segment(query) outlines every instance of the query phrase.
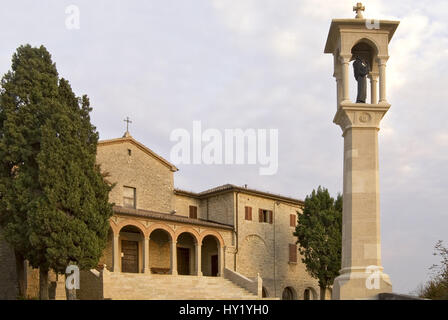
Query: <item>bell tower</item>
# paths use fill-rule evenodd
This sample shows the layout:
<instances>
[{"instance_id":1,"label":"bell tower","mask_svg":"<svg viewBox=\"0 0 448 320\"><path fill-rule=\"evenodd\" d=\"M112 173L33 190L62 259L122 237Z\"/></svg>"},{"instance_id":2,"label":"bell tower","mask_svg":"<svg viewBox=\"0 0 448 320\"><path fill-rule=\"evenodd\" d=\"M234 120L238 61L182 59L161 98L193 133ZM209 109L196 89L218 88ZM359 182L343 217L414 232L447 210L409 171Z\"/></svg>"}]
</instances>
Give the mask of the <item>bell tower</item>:
<instances>
[{"instance_id":1,"label":"bell tower","mask_svg":"<svg viewBox=\"0 0 448 320\"><path fill-rule=\"evenodd\" d=\"M386 64L389 57L388 46L399 24L399 21L374 20L364 19L362 12L366 8L359 2L353 9L356 13L355 19L332 19L324 53L333 55L337 94L337 110L333 122L341 127L344 140L343 208L342 268L333 285L333 299L370 299L381 293L392 292L390 277L384 273L381 260L379 169L378 158L378 133L380 129L380 122L391 106L388 102L386 92ZM358 91L366 90L367 78L370 84L370 100L365 103L353 103L350 98L350 79L358 84ZM355 79L350 69L350 62L358 58L368 68L367 76Z\"/></svg>"}]
</instances>

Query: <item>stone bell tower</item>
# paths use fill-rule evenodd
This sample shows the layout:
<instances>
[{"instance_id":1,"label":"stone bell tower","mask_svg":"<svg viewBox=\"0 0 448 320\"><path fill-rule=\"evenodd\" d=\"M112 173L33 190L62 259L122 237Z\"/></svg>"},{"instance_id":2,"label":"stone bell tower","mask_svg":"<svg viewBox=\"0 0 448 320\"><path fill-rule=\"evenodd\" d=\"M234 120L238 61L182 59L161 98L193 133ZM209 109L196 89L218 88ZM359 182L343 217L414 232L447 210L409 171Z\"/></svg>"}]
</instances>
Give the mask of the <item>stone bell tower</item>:
<instances>
[{"instance_id":1,"label":"stone bell tower","mask_svg":"<svg viewBox=\"0 0 448 320\"><path fill-rule=\"evenodd\" d=\"M359 3L354 8L357 14L355 19L333 19L331 25L324 52L334 56L334 75L337 85L337 111L333 121L342 128L344 140L343 211L342 260L342 268L333 285L333 299L366 299L373 298L378 294L392 291L391 279L383 271L381 260L379 170L378 155L378 134L380 122L391 106L387 101L386 88L386 64L389 58L388 46L399 24L398 21L371 20L363 18L364 7ZM368 77L370 84L370 103L353 103L350 99L349 92L350 81L357 83L350 69L350 64L358 56L368 67ZM363 77L364 85L365 90L366 81Z\"/></svg>"}]
</instances>

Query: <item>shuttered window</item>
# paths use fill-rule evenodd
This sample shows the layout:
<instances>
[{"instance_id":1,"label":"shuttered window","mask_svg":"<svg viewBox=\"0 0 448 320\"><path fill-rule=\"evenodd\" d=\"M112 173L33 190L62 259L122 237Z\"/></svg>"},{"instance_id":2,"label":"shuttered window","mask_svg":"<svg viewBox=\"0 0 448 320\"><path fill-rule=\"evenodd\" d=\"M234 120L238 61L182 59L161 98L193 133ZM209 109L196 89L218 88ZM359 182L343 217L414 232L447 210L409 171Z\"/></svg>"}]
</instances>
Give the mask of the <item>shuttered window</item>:
<instances>
[{"instance_id":1,"label":"shuttered window","mask_svg":"<svg viewBox=\"0 0 448 320\"><path fill-rule=\"evenodd\" d=\"M252 219L252 207L247 207L246 205L245 210L245 220L251 221Z\"/></svg>"},{"instance_id":2,"label":"shuttered window","mask_svg":"<svg viewBox=\"0 0 448 320\"><path fill-rule=\"evenodd\" d=\"M259 222L264 223L274 224L273 223L273 211L269 210L259 209Z\"/></svg>"},{"instance_id":3,"label":"shuttered window","mask_svg":"<svg viewBox=\"0 0 448 320\"><path fill-rule=\"evenodd\" d=\"M128 187L124 186L123 193L123 206L129 208L136 208L136 189L131 187Z\"/></svg>"},{"instance_id":4,"label":"shuttered window","mask_svg":"<svg viewBox=\"0 0 448 320\"><path fill-rule=\"evenodd\" d=\"M189 217L193 219L197 219L197 207L195 206L189 206Z\"/></svg>"},{"instance_id":5,"label":"shuttered window","mask_svg":"<svg viewBox=\"0 0 448 320\"><path fill-rule=\"evenodd\" d=\"M297 261L297 245L295 244L289 244L289 262L294 263L298 262Z\"/></svg>"},{"instance_id":6,"label":"shuttered window","mask_svg":"<svg viewBox=\"0 0 448 320\"><path fill-rule=\"evenodd\" d=\"M296 225L297 219L296 221L296 216L295 214L291 214L290 217L290 225L291 227L295 227Z\"/></svg>"}]
</instances>

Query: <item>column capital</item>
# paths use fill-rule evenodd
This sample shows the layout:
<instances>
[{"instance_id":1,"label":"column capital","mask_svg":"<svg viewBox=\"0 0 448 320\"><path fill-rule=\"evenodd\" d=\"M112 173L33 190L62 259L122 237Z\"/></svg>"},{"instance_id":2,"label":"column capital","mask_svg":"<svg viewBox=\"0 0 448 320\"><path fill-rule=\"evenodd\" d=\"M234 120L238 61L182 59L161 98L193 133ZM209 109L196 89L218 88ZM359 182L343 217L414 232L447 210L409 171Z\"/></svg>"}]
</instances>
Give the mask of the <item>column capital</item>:
<instances>
[{"instance_id":1,"label":"column capital","mask_svg":"<svg viewBox=\"0 0 448 320\"><path fill-rule=\"evenodd\" d=\"M387 65L386 64L389 58L389 56L378 56L377 59L379 66L383 65Z\"/></svg>"},{"instance_id":2,"label":"column capital","mask_svg":"<svg viewBox=\"0 0 448 320\"><path fill-rule=\"evenodd\" d=\"M348 64L350 61L352 57L352 55L350 54L341 54L340 53L339 58L340 63L344 64Z\"/></svg>"},{"instance_id":3,"label":"column capital","mask_svg":"<svg viewBox=\"0 0 448 320\"><path fill-rule=\"evenodd\" d=\"M379 130L380 123L384 116L390 108L390 104L382 103L373 105L371 104L362 104L358 103L342 102L334 118L334 123L340 126L342 130L344 136L348 129L355 128L363 128L365 129L370 128Z\"/></svg>"}]
</instances>

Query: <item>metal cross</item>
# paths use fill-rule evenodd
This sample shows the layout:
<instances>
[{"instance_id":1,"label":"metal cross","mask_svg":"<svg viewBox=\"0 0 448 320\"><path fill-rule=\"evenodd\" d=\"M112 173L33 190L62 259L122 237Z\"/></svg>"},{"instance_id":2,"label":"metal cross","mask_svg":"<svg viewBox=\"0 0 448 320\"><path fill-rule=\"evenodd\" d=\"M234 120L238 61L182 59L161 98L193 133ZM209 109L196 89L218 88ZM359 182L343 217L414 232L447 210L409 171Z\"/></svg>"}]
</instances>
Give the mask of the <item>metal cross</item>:
<instances>
[{"instance_id":1,"label":"metal cross","mask_svg":"<svg viewBox=\"0 0 448 320\"><path fill-rule=\"evenodd\" d=\"M353 7L353 11L355 11L357 15L356 16L357 19L363 19L362 11L365 11L365 5L364 7L362 3L357 3L357 5Z\"/></svg>"},{"instance_id":2,"label":"metal cross","mask_svg":"<svg viewBox=\"0 0 448 320\"><path fill-rule=\"evenodd\" d=\"M126 132L129 132L129 124L133 122L131 121L130 120L128 116L125 120L122 120L127 123L126 125L127 127Z\"/></svg>"}]
</instances>

